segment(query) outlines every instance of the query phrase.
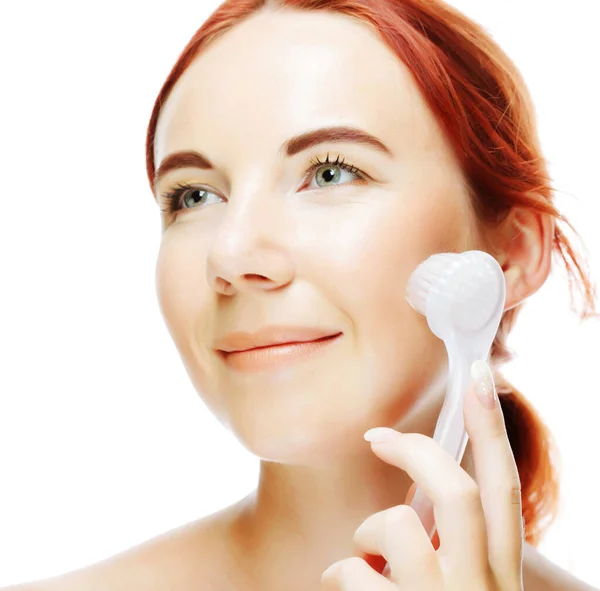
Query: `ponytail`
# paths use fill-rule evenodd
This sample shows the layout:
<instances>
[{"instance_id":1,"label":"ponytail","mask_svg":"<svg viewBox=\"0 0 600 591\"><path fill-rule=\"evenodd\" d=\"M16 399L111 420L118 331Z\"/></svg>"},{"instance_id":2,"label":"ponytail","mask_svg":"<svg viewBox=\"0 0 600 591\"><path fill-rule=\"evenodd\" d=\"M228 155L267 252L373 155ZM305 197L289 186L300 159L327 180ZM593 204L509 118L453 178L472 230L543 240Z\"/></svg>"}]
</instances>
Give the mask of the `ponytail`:
<instances>
[{"instance_id":1,"label":"ponytail","mask_svg":"<svg viewBox=\"0 0 600 591\"><path fill-rule=\"evenodd\" d=\"M509 383L498 371L494 370L494 378L505 421L508 437L518 470L521 483L522 512L524 527L524 538L527 543L537 546L556 517L560 501L559 462L558 450L551 432L533 407L520 392Z\"/></svg>"}]
</instances>

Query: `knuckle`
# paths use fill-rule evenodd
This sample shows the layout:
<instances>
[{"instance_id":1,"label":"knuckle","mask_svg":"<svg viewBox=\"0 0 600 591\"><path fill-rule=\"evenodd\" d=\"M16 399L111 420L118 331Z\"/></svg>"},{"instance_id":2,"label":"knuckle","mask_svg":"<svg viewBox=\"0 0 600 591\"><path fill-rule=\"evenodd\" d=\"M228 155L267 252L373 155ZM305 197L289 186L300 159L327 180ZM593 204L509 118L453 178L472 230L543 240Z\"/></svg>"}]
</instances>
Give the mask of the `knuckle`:
<instances>
[{"instance_id":1,"label":"knuckle","mask_svg":"<svg viewBox=\"0 0 600 591\"><path fill-rule=\"evenodd\" d=\"M509 494L511 505L521 507L522 503L522 493L520 485L513 485L510 489Z\"/></svg>"},{"instance_id":2,"label":"knuckle","mask_svg":"<svg viewBox=\"0 0 600 591\"><path fill-rule=\"evenodd\" d=\"M521 506L522 502L522 492L520 483L517 479L517 481L500 484L495 487L494 496L498 496L500 498L506 498L510 499L511 506Z\"/></svg>"},{"instance_id":3,"label":"knuckle","mask_svg":"<svg viewBox=\"0 0 600 591\"><path fill-rule=\"evenodd\" d=\"M478 485L472 478L466 479L452 491L448 493L447 498L448 504L473 505L472 504L480 502L480 490Z\"/></svg>"},{"instance_id":4,"label":"knuckle","mask_svg":"<svg viewBox=\"0 0 600 591\"><path fill-rule=\"evenodd\" d=\"M405 524L414 522L415 518L418 522L418 517L414 509L407 505L399 505L391 508L386 511L384 517L384 527L388 530L394 531L401 522Z\"/></svg>"},{"instance_id":5,"label":"knuckle","mask_svg":"<svg viewBox=\"0 0 600 591\"><path fill-rule=\"evenodd\" d=\"M464 479L464 483L461 489L461 498L465 500L466 502L479 501L480 497L480 489L477 483L471 478Z\"/></svg>"}]
</instances>

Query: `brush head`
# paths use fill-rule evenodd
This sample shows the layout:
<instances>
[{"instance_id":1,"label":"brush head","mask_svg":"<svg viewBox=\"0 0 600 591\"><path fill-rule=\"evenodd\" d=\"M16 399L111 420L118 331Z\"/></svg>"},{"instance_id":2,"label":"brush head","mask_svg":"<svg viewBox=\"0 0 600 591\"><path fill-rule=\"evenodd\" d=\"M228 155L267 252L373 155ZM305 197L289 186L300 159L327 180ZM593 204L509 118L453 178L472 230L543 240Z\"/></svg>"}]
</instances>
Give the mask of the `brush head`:
<instances>
[{"instance_id":1,"label":"brush head","mask_svg":"<svg viewBox=\"0 0 600 591\"><path fill-rule=\"evenodd\" d=\"M504 274L498 262L490 255L482 251L474 250L461 253L443 253L432 255L415 269L407 284L406 299L415 310L426 317L434 334L440 338L440 322L452 322L457 329L466 332L478 331L498 314L498 308L504 308L505 286Z\"/></svg>"}]
</instances>

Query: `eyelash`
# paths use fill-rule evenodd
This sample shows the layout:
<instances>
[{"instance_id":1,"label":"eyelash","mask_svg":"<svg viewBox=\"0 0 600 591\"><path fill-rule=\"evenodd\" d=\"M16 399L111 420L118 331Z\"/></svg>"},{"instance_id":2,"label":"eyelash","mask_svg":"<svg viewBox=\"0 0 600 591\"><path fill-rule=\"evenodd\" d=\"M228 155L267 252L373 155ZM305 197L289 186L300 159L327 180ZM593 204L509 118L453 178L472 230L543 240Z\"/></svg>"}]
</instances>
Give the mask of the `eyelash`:
<instances>
[{"instance_id":1,"label":"eyelash","mask_svg":"<svg viewBox=\"0 0 600 591\"><path fill-rule=\"evenodd\" d=\"M182 209L182 195L187 191L203 191L209 193L213 192L206 189L183 182L176 185L174 189L163 194L162 198L166 203L166 207L160 211L170 216ZM330 164L333 166L338 166L342 169L358 175L362 180L366 180L366 175L358 168L350 164L345 162L345 158L338 155L334 161L329 160L330 155L328 153L325 161L321 161L317 158L310 160L311 165L305 175L305 179L317 169L326 164ZM322 187L322 189L327 189L331 187ZM332 185L333 188L338 185Z\"/></svg>"}]
</instances>

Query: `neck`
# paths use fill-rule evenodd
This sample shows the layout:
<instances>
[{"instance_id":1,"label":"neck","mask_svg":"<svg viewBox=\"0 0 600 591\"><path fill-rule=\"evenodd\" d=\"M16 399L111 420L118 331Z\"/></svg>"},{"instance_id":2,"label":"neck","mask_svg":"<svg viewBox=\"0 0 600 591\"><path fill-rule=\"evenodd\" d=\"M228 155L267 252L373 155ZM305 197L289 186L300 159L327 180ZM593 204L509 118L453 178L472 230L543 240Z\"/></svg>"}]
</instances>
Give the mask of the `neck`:
<instances>
[{"instance_id":1,"label":"neck","mask_svg":"<svg viewBox=\"0 0 600 591\"><path fill-rule=\"evenodd\" d=\"M291 580L298 589L318 589L321 573L334 562L353 556L361 556L362 552L353 542L353 534L363 521L373 514L404 502L413 482L405 472L380 460L371 450L370 444L360 437L356 445L346 444L347 454L325 463L310 465L289 465L261 460L259 482L256 490L243 500L234 529L235 546L240 549L235 555L246 573L252 573L252 588L267 589L290 589ZM418 420L414 420L411 427L398 423L399 431L418 431L432 436L441 404L439 399L436 404L419 411ZM461 466L468 470L471 465L470 446L468 446Z\"/></svg>"}]
</instances>

